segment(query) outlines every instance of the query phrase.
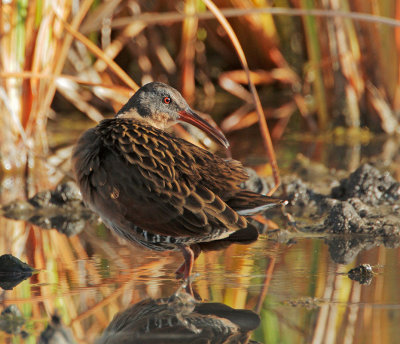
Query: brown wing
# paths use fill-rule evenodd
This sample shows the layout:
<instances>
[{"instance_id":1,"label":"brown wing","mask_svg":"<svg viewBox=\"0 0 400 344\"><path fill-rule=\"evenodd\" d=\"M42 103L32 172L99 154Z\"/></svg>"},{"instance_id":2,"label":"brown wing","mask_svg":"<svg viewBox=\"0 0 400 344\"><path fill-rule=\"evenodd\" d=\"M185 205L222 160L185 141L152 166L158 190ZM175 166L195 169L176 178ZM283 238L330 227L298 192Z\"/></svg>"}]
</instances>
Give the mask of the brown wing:
<instances>
[{"instance_id":1,"label":"brown wing","mask_svg":"<svg viewBox=\"0 0 400 344\"><path fill-rule=\"evenodd\" d=\"M88 131L80 141L74 155L74 168L87 203L96 211L100 213L103 219L127 230L135 225L156 234L179 236L201 236L208 235L214 231L235 231L246 226L246 220L229 207L221 198L223 189L228 186L235 187L245 176L242 168L232 162L215 157L207 152L184 141L170 136L164 132L151 127L146 127L132 120L120 119L104 120L94 131ZM206 169L211 179L202 176ZM233 175L237 175L237 181ZM219 176L221 180L218 185Z\"/></svg>"},{"instance_id":2,"label":"brown wing","mask_svg":"<svg viewBox=\"0 0 400 344\"><path fill-rule=\"evenodd\" d=\"M229 198L237 192L240 191L238 185L248 179L248 175L240 162L232 159L223 159L205 150L193 145L186 141L179 139L187 152L195 158L195 162L194 166L199 174L200 179L199 183L212 190L224 200Z\"/></svg>"}]
</instances>

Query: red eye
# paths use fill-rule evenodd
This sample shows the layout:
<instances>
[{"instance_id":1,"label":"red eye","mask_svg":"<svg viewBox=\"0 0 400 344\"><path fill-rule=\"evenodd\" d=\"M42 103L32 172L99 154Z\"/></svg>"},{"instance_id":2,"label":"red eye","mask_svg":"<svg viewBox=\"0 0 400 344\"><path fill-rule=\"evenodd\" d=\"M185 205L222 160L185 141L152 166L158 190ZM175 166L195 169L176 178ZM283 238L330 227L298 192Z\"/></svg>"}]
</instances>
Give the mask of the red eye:
<instances>
[{"instance_id":1,"label":"red eye","mask_svg":"<svg viewBox=\"0 0 400 344\"><path fill-rule=\"evenodd\" d=\"M169 97L164 97L163 99L163 103L168 104L172 103L171 102L171 98Z\"/></svg>"}]
</instances>

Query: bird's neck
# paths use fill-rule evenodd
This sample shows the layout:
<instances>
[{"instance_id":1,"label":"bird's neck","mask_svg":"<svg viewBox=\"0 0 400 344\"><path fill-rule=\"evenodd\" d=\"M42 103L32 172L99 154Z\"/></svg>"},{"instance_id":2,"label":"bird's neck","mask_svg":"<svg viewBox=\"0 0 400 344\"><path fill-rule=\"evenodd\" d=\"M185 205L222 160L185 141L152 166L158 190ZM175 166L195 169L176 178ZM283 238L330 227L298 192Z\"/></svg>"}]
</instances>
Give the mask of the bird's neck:
<instances>
[{"instance_id":1,"label":"bird's neck","mask_svg":"<svg viewBox=\"0 0 400 344\"><path fill-rule=\"evenodd\" d=\"M128 111L121 113L120 113L115 117L120 118L133 119L146 125L148 125L152 126L161 130L165 130L173 124L171 120L169 115L164 113L159 113L153 114L150 116L145 116L145 117L139 114L136 110L136 109L133 108Z\"/></svg>"}]
</instances>

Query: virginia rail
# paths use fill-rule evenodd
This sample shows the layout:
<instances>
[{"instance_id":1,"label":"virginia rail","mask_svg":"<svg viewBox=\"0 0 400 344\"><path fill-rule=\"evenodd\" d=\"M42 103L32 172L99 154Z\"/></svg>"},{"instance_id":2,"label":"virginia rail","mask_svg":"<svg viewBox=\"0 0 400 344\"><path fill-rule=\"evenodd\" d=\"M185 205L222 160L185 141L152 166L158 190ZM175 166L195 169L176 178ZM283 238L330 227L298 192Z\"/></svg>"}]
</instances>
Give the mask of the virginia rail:
<instances>
[{"instance_id":1,"label":"virginia rail","mask_svg":"<svg viewBox=\"0 0 400 344\"><path fill-rule=\"evenodd\" d=\"M79 140L73 154L73 169L84 200L89 207L100 215L105 225L126 239L156 251L171 250L182 250L185 262L176 272L187 279L191 272L194 260L200 252L233 242L246 243L256 240L258 235L257 229L247 221L246 217L281 203L279 200L241 189L238 185L248 178L241 164L233 159L224 159L167 132L166 128L179 121L187 122L205 131L227 148L229 143L222 133L210 125L195 113L176 89L159 82L151 82L140 88L119 111L114 118L102 120L97 126L86 131Z\"/></svg>"}]
</instances>

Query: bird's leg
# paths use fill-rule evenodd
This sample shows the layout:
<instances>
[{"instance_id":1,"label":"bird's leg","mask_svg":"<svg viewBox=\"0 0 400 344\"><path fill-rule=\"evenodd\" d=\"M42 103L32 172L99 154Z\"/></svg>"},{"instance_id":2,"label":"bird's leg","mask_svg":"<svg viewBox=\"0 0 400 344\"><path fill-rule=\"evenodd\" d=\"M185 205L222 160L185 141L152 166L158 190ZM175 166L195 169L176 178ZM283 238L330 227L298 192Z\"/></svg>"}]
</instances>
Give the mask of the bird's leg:
<instances>
[{"instance_id":1,"label":"bird's leg","mask_svg":"<svg viewBox=\"0 0 400 344\"><path fill-rule=\"evenodd\" d=\"M177 278L181 278L186 279L190 276L194 261L195 260L196 260L199 255L201 251L200 247L197 245L193 245L189 247L188 246L180 245L179 247L181 250L183 254L185 262L175 271ZM188 261L189 259L190 266L188 266ZM187 252L189 251L190 253Z\"/></svg>"},{"instance_id":2,"label":"bird's leg","mask_svg":"<svg viewBox=\"0 0 400 344\"><path fill-rule=\"evenodd\" d=\"M186 264L186 262L184 262L175 272L177 279L181 278L183 275Z\"/></svg>"},{"instance_id":3,"label":"bird's leg","mask_svg":"<svg viewBox=\"0 0 400 344\"><path fill-rule=\"evenodd\" d=\"M190 277L195 259L197 258L201 251L200 247L197 245L187 246L183 245L179 245L184 257L185 262L176 272L178 278L182 277L184 279L186 286L186 292L193 296L195 295L192 288L191 283L192 282Z\"/></svg>"},{"instance_id":4,"label":"bird's leg","mask_svg":"<svg viewBox=\"0 0 400 344\"><path fill-rule=\"evenodd\" d=\"M184 245L179 245L179 247L183 255L185 261L183 265L184 266L183 271L183 280L187 280L190 275L192 271L194 260L195 259L193 250L188 246ZM180 269L181 268L177 269L180 270Z\"/></svg>"},{"instance_id":5,"label":"bird's leg","mask_svg":"<svg viewBox=\"0 0 400 344\"><path fill-rule=\"evenodd\" d=\"M189 278L189 277L191 273L194 262L194 253L192 249L188 246L183 245L179 245L179 247L183 254L185 262L184 261L183 268L183 278L185 282L186 286L185 288L187 293L191 295L193 295L193 291L191 286L191 282ZM181 268L177 269L181 271Z\"/></svg>"}]
</instances>

